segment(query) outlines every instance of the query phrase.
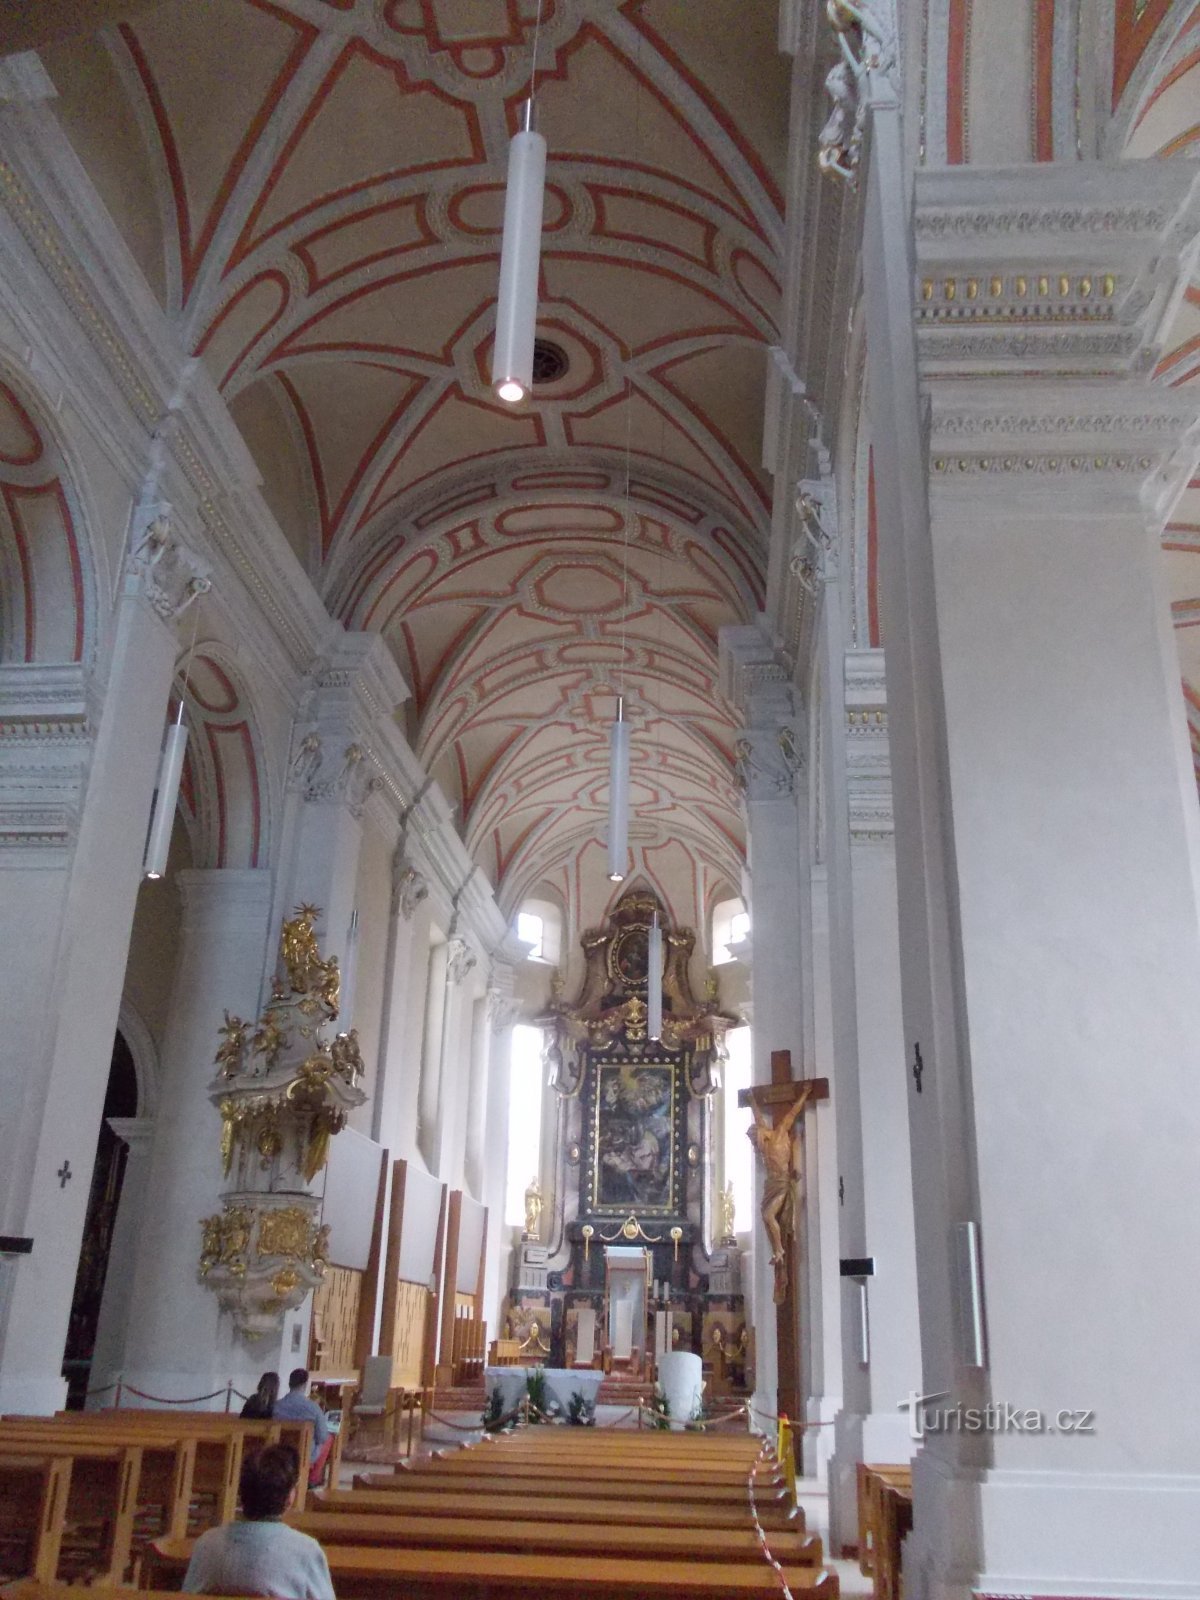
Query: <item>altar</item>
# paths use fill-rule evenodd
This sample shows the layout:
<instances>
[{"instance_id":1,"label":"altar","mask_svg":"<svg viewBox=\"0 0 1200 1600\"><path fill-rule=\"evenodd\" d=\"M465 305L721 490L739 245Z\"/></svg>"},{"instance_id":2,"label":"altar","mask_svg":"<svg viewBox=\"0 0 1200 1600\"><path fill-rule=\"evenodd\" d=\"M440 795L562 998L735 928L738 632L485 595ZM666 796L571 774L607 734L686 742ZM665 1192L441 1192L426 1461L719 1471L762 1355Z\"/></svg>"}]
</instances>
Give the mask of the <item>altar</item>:
<instances>
[{"instance_id":1,"label":"altar","mask_svg":"<svg viewBox=\"0 0 1200 1600\"><path fill-rule=\"evenodd\" d=\"M692 930L674 925L666 907L650 889L639 886L624 891L603 924L580 935L583 964L577 996L568 1001L562 981L552 986L547 1008L533 1019L544 1031L547 1081L558 1097L555 1155L538 1177L539 1204L514 1255L513 1274L502 1317L522 1350L522 1362L546 1358L548 1390L561 1405L577 1393L589 1399L605 1371L618 1383L648 1383L667 1354L692 1353L713 1371L713 1351L722 1361L722 1382L731 1382L724 1352L745 1350L747 1335L735 1239L717 1203L715 1151L718 1123L714 1102L720 1085L725 1035L738 1019L721 1009L715 977L704 978ZM651 932L660 931L662 1014L658 1036L651 1037L648 1003ZM489 1386L520 1399L523 1374L489 1369Z\"/></svg>"},{"instance_id":2,"label":"altar","mask_svg":"<svg viewBox=\"0 0 1200 1600\"><path fill-rule=\"evenodd\" d=\"M604 1376L601 1371L558 1368L530 1368L507 1366L486 1366L484 1370L485 1389L489 1399L497 1388L501 1396L501 1411L506 1413L515 1409L527 1393L527 1379L531 1371L539 1371L544 1375L547 1401L554 1401L565 1416L575 1395L580 1395L590 1408L595 1405Z\"/></svg>"}]
</instances>

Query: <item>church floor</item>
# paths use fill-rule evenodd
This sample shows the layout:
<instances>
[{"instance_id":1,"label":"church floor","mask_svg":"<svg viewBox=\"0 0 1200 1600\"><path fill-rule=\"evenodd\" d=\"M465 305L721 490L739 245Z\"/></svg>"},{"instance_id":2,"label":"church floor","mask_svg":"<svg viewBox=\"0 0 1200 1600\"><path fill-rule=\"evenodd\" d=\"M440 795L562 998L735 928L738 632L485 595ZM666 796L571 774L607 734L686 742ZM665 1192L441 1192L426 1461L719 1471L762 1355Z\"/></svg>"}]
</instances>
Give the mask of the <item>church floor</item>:
<instances>
[{"instance_id":1,"label":"church floor","mask_svg":"<svg viewBox=\"0 0 1200 1600\"><path fill-rule=\"evenodd\" d=\"M829 1507L826 1480L815 1478L797 1479L797 1503L805 1516L807 1529L821 1536L826 1549L825 1566L837 1574L841 1599L848 1600L874 1594L872 1580L860 1572L857 1561L832 1558L829 1541Z\"/></svg>"}]
</instances>

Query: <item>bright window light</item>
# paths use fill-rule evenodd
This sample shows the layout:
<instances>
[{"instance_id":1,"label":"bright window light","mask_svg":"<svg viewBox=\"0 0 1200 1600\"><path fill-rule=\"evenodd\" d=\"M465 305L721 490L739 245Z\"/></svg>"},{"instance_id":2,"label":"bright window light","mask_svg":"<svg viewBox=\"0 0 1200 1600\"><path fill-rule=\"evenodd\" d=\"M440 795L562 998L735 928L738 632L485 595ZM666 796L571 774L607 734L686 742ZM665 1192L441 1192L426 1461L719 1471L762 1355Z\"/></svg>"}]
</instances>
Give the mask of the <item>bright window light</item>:
<instances>
[{"instance_id":1,"label":"bright window light","mask_svg":"<svg viewBox=\"0 0 1200 1600\"><path fill-rule=\"evenodd\" d=\"M534 947L528 953L526 959L537 960L544 960L544 935L545 927L543 918L533 913L522 911L517 916L517 939Z\"/></svg>"},{"instance_id":2,"label":"bright window light","mask_svg":"<svg viewBox=\"0 0 1200 1600\"><path fill-rule=\"evenodd\" d=\"M525 1191L530 1182L539 1172L543 1082L543 1030L529 1025L516 1025L512 1037L509 1106L509 1132L505 1220L507 1225L523 1225L525 1220Z\"/></svg>"},{"instance_id":3,"label":"bright window light","mask_svg":"<svg viewBox=\"0 0 1200 1600\"><path fill-rule=\"evenodd\" d=\"M738 1091L751 1088L751 1030L747 1025L732 1030L725 1036L729 1054L724 1075L725 1116L725 1181L732 1183L735 1209L735 1227L739 1233L749 1231L753 1228L753 1154L748 1132L752 1118L751 1108L738 1106Z\"/></svg>"},{"instance_id":4,"label":"bright window light","mask_svg":"<svg viewBox=\"0 0 1200 1600\"><path fill-rule=\"evenodd\" d=\"M735 952L730 948L750 933L750 919L741 899L730 899L717 903L712 912L712 962L713 966L724 964L735 959Z\"/></svg>"}]
</instances>

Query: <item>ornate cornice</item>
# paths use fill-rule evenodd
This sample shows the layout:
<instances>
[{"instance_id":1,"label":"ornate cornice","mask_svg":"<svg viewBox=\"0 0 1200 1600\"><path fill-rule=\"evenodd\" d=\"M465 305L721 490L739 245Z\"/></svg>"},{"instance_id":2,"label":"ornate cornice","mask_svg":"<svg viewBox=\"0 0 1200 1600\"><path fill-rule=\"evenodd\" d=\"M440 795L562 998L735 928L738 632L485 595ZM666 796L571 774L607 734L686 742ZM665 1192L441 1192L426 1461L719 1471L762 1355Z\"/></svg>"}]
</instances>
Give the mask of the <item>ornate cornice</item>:
<instances>
[{"instance_id":1,"label":"ornate cornice","mask_svg":"<svg viewBox=\"0 0 1200 1600\"><path fill-rule=\"evenodd\" d=\"M923 377L1008 375L1053 380L1071 372L1098 378L1150 372L1159 354L1166 318L1191 267L1192 248L1200 219L1200 181L1188 163L1124 163L997 169L944 169L917 172L913 223L916 252L914 315Z\"/></svg>"},{"instance_id":2,"label":"ornate cornice","mask_svg":"<svg viewBox=\"0 0 1200 1600\"><path fill-rule=\"evenodd\" d=\"M1181 391L1164 389L1140 379L1073 381L1062 378L1032 386L1012 380L983 387L963 379L933 385L929 451L931 484L970 484L973 492L1012 494L1015 485L1071 497L1081 508L1139 501L1151 519L1163 515L1192 471L1200 441L1194 398Z\"/></svg>"},{"instance_id":3,"label":"ornate cornice","mask_svg":"<svg viewBox=\"0 0 1200 1600\"><path fill-rule=\"evenodd\" d=\"M62 850L71 843L76 833L91 753L93 730L84 671L81 664L51 665L11 664L0 666L0 852L9 848Z\"/></svg>"},{"instance_id":4,"label":"ornate cornice","mask_svg":"<svg viewBox=\"0 0 1200 1600\"><path fill-rule=\"evenodd\" d=\"M847 792L851 841L860 844L890 840L894 834L894 823L886 687L883 650L849 651L845 658L845 712Z\"/></svg>"}]
</instances>

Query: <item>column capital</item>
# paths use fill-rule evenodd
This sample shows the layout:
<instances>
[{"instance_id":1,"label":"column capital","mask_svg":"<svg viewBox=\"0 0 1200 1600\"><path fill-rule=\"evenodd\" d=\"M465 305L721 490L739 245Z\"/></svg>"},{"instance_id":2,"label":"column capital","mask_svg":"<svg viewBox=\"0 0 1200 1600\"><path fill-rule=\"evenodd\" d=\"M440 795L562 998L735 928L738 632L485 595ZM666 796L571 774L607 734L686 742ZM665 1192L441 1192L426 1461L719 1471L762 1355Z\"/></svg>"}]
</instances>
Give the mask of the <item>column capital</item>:
<instances>
[{"instance_id":1,"label":"column capital","mask_svg":"<svg viewBox=\"0 0 1200 1600\"><path fill-rule=\"evenodd\" d=\"M310 666L302 711L297 720L287 786L311 802L346 806L357 819L372 796L387 786L393 761L392 736L395 730L395 711L409 696L408 686L380 635L372 633L344 634Z\"/></svg>"},{"instance_id":2,"label":"column capital","mask_svg":"<svg viewBox=\"0 0 1200 1600\"><path fill-rule=\"evenodd\" d=\"M211 589L210 570L180 537L170 504L164 502L138 508L134 514L129 553L124 570L124 594L140 597L161 620L171 625L200 596Z\"/></svg>"},{"instance_id":3,"label":"column capital","mask_svg":"<svg viewBox=\"0 0 1200 1600\"><path fill-rule=\"evenodd\" d=\"M791 663L768 634L766 618L761 615L754 624L723 626L719 632L720 687L749 724L790 714L793 708Z\"/></svg>"},{"instance_id":4,"label":"column capital","mask_svg":"<svg viewBox=\"0 0 1200 1600\"><path fill-rule=\"evenodd\" d=\"M460 935L456 934L448 939L447 974L449 982L454 985L458 985L465 981L477 964L477 958L468 941Z\"/></svg>"},{"instance_id":5,"label":"column capital","mask_svg":"<svg viewBox=\"0 0 1200 1600\"><path fill-rule=\"evenodd\" d=\"M391 909L393 917L400 915L406 921L411 921L418 907L429 895L429 884L425 875L409 860L403 840L395 849L392 860L392 886Z\"/></svg>"},{"instance_id":6,"label":"column capital","mask_svg":"<svg viewBox=\"0 0 1200 1600\"><path fill-rule=\"evenodd\" d=\"M511 994L505 993L496 987L490 987L487 993L486 1004L492 1032L498 1036L511 1029L520 1019L523 1009L522 1004L518 998Z\"/></svg>"},{"instance_id":7,"label":"column capital","mask_svg":"<svg viewBox=\"0 0 1200 1600\"><path fill-rule=\"evenodd\" d=\"M109 1127L119 1140L127 1146L131 1152L135 1150L148 1149L154 1132L155 1122L154 1117L110 1117L106 1119Z\"/></svg>"}]
</instances>

